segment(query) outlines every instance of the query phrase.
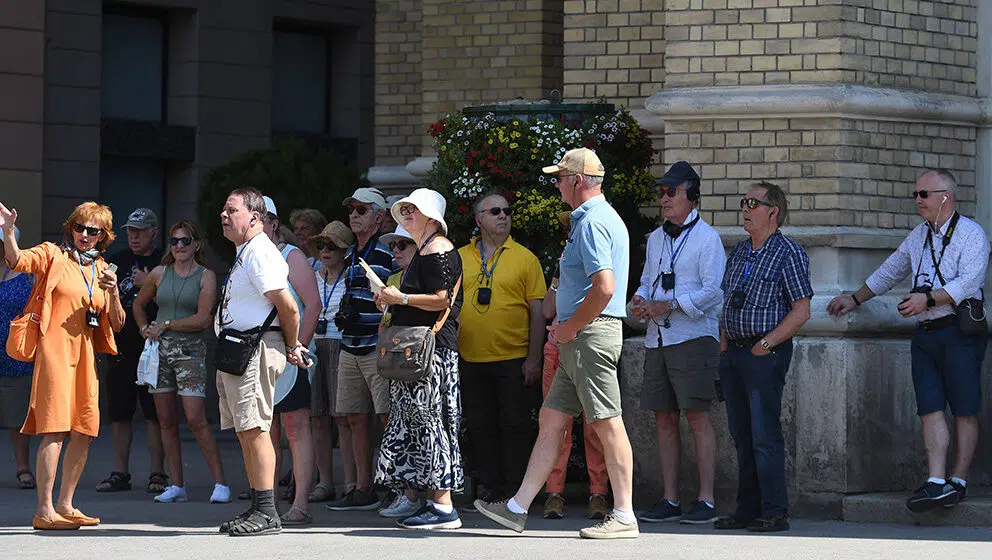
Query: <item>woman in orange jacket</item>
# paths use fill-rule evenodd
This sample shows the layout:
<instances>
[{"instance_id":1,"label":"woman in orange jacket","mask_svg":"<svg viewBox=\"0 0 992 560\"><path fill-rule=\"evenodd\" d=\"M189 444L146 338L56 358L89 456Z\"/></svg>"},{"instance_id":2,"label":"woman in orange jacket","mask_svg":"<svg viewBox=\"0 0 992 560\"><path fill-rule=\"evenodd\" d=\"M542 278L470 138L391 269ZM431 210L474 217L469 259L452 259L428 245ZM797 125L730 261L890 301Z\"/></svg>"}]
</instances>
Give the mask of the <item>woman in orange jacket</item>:
<instances>
[{"instance_id":1,"label":"woman in orange jacket","mask_svg":"<svg viewBox=\"0 0 992 560\"><path fill-rule=\"evenodd\" d=\"M78 205L64 224L64 238L61 245L46 243L21 251L12 232L18 213L0 203L0 229L4 230L5 260L13 271L37 275L39 287L34 295L39 299L29 303L29 307L38 303L35 319L40 328L34 355L34 370L29 409L21 433L42 436L37 457L38 506L32 525L36 529L72 529L99 524L99 519L85 515L73 506L73 496L86 462L90 442L97 436L99 424L98 389L95 352L117 354L113 333L124 325L125 313L118 296L116 274L99 255L114 241L111 209L93 202ZM58 501L53 504L52 492L63 441L68 438Z\"/></svg>"}]
</instances>

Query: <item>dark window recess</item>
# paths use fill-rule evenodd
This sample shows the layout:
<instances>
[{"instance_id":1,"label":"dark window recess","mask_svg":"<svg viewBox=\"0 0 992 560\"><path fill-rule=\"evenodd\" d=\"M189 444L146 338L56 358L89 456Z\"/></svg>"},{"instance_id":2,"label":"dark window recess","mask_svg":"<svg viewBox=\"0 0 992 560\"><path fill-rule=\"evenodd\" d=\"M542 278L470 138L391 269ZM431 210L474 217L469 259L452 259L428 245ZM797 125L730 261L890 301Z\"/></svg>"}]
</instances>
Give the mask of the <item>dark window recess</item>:
<instances>
[{"instance_id":1,"label":"dark window recess","mask_svg":"<svg viewBox=\"0 0 992 560\"><path fill-rule=\"evenodd\" d=\"M190 162L194 161L196 128L192 127L171 125L160 122L113 119L104 118L101 124L101 153L105 155Z\"/></svg>"},{"instance_id":2,"label":"dark window recess","mask_svg":"<svg viewBox=\"0 0 992 560\"><path fill-rule=\"evenodd\" d=\"M287 137L291 137L299 139L307 143L308 146L321 149L335 153L345 159L347 163L357 163L358 151L358 139L352 138L346 138L332 137L326 134L302 132L296 131L288 131L272 130L272 138Z\"/></svg>"}]
</instances>

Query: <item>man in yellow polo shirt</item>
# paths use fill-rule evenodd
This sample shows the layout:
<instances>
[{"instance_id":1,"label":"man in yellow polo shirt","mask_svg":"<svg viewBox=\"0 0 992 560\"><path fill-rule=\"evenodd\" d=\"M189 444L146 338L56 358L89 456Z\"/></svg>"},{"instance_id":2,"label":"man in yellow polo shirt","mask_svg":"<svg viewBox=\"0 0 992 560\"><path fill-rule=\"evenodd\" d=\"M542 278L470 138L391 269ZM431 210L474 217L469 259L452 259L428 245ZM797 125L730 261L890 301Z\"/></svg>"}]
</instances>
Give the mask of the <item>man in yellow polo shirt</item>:
<instances>
[{"instance_id":1,"label":"man in yellow polo shirt","mask_svg":"<svg viewBox=\"0 0 992 560\"><path fill-rule=\"evenodd\" d=\"M522 481L537 431L534 412L541 404L542 349L546 326L540 306L547 290L544 275L536 255L511 238L511 208L505 197L498 193L481 197L473 209L481 235L459 250L463 266L463 285L465 300L460 317L459 345L463 419L466 429L463 445L467 470L474 478L476 491L487 498L498 499Z\"/></svg>"}]
</instances>

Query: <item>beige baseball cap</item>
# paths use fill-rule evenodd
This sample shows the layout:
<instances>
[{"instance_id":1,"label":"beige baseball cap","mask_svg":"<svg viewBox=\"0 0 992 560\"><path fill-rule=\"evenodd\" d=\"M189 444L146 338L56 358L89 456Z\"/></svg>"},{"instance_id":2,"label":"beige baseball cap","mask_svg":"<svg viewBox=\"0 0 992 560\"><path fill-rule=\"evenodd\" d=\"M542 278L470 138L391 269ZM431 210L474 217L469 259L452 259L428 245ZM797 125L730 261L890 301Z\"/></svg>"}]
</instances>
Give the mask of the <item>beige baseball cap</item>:
<instances>
[{"instance_id":1,"label":"beige baseball cap","mask_svg":"<svg viewBox=\"0 0 992 560\"><path fill-rule=\"evenodd\" d=\"M605 169L602 163L594 151L587 148L578 148L567 151L562 158L557 164L542 168L543 173L555 173L564 170L589 176L598 176L600 177L605 175Z\"/></svg>"}]
</instances>

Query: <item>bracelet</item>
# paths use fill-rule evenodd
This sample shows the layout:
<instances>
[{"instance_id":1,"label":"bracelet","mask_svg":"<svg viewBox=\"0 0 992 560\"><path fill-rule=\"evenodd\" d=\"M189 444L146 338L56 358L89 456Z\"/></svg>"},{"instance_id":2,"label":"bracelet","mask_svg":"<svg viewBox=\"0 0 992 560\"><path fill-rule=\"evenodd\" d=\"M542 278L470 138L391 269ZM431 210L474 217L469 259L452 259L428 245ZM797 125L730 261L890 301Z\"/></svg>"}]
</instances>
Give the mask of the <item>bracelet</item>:
<instances>
[{"instance_id":1,"label":"bracelet","mask_svg":"<svg viewBox=\"0 0 992 560\"><path fill-rule=\"evenodd\" d=\"M862 304L861 303L856 296L856 293L852 293L850 296L856 305L856 306L860 306Z\"/></svg>"}]
</instances>

